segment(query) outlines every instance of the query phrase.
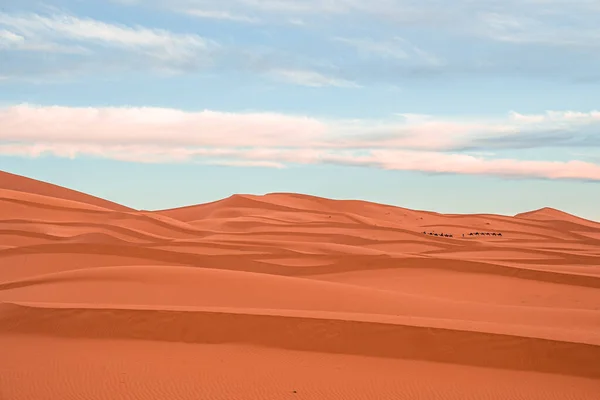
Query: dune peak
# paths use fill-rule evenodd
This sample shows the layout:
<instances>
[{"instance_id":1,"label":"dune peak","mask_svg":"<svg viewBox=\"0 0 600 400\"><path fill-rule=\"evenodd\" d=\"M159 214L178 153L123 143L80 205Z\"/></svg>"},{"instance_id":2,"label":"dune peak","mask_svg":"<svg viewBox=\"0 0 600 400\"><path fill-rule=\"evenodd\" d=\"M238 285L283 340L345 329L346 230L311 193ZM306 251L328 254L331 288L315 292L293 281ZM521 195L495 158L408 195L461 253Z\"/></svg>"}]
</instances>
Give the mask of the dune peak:
<instances>
[{"instance_id":1,"label":"dune peak","mask_svg":"<svg viewBox=\"0 0 600 400\"><path fill-rule=\"evenodd\" d=\"M57 185L4 171L0 171L0 189L6 189L24 193L28 193L78 202L96 206L110 210L117 211L133 211L133 209L117 203L94 196L78 191Z\"/></svg>"},{"instance_id":2,"label":"dune peak","mask_svg":"<svg viewBox=\"0 0 600 400\"><path fill-rule=\"evenodd\" d=\"M543 208L521 213L515 215L516 218L536 219L543 220L554 220L577 221L586 221L594 223L594 221L584 219L584 218L574 215L558 209L550 207L543 207Z\"/></svg>"}]
</instances>

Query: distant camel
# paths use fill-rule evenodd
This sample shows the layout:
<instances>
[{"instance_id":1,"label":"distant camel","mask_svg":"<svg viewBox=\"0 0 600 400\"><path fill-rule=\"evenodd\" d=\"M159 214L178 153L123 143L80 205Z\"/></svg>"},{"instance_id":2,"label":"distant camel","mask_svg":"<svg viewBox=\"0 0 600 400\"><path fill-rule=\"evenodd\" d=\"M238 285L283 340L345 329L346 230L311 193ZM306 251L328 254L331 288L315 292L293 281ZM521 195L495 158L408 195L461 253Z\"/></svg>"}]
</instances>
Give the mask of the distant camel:
<instances>
[{"instance_id":1,"label":"distant camel","mask_svg":"<svg viewBox=\"0 0 600 400\"><path fill-rule=\"evenodd\" d=\"M502 233L498 233L498 236L502 236Z\"/></svg>"},{"instance_id":2,"label":"distant camel","mask_svg":"<svg viewBox=\"0 0 600 400\"><path fill-rule=\"evenodd\" d=\"M497 236L497 234L496 233L492 233L492 236Z\"/></svg>"},{"instance_id":3,"label":"distant camel","mask_svg":"<svg viewBox=\"0 0 600 400\"><path fill-rule=\"evenodd\" d=\"M438 234L436 233L434 233L434 236L438 236Z\"/></svg>"},{"instance_id":4,"label":"distant camel","mask_svg":"<svg viewBox=\"0 0 600 400\"><path fill-rule=\"evenodd\" d=\"M479 234L479 232L475 232L475 235L478 236Z\"/></svg>"},{"instance_id":5,"label":"distant camel","mask_svg":"<svg viewBox=\"0 0 600 400\"><path fill-rule=\"evenodd\" d=\"M429 235L433 235L434 234L430 232Z\"/></svg>"},{"instance_id":6,"label":"distant camel","mask_svg":"<svg viewBox=\"0 0 600 400\"><path fill-rule=\"evenodd\" d=\"M470 236L474 236L473 235L472 231L471 233L469 233Z\"/></svg>"},{"instance_id":7,"label":"distant camel","mask_svg":"<svg viewBox=\"0 0 600 400\"><path fill-rule=\"evenodd\" d=\"M487 233L485 234L489 236L490 234L491 233Z\"/></svg>"}]
</instances>

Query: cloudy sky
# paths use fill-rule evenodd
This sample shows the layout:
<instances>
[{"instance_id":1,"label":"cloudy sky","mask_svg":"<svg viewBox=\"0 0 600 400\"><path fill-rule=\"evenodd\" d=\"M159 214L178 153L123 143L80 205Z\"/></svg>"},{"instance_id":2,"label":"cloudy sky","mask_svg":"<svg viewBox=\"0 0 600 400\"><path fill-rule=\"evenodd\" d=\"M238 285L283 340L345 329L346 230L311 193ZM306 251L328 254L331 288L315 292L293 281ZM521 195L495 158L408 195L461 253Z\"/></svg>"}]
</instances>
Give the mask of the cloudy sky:
<instances>
[{"instance_id":1,"label":"cloudy sky","mask_svg":"<svg viewBox=\"0 0 600 400\"><path fill-rule=\"evenodd\" d=\"M509 214L550 206L600 221L600 19L600 1L596 0L261 0L19 0L0 0L0 169L58 183L139 208L156 209L215 200L236 193L299 192L329 197L363 199L443 212L488 212Z\"/></svg>"}]
</instances>

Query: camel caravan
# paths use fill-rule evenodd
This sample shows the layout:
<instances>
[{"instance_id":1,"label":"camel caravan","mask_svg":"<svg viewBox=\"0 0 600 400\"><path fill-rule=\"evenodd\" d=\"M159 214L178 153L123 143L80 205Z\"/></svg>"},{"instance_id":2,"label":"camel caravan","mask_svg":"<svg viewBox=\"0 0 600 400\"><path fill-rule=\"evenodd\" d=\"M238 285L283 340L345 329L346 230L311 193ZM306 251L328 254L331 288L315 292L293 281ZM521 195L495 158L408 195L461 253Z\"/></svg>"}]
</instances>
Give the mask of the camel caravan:
<instances>
[{"instance_id":1,"label":"camel caravan","mask_svg":"<svg viewBox=\"0 0 600 400\"><path fill-rule=\"evenodd\" d=\"M431 236L446 237L453 237L453 235L451 234L438 233L430 232L429 233L424 231L423 234L427 234Z\"/></svg>"},{"instance_id":2,"label":"camel caravan","mask_svg":"<svg viewBox=\"0 0 600 400\"><path fill-rule=\"evenodd\" d=\"M471 236L503 236L502 233L498 233L494 232L493 233L487 232L471 232L466 235ZM454 236L451 234L429 232L423 231L423 234L432 236L452 238ZM462 234L463 237L465 237L465 234Z\"/></svg>"}]
</instances>

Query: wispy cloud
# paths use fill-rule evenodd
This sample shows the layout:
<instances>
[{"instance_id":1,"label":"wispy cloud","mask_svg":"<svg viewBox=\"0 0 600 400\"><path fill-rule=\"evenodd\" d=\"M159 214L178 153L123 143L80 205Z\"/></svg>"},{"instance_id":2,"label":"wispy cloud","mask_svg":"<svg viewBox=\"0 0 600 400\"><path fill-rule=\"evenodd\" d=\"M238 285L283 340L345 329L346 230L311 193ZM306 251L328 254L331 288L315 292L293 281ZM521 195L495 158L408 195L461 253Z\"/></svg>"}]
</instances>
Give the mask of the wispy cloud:
<instances>
[{"instance_id":1,"label":"wispy cloud","mask_svg":"<svg viewBox=\"0 0 600 400\"><path fill-rule=\"evenodd\" d=\"M596 23L590 24L585 16L581 14L571 14L566 9L567 14L558 19L550 13L543 13L535 17L527 17L522 15L491 12L481 14L479 31L483 34L494 40L516 44L555 46L575 48L600 48L600 29ZM569 15L573 16L570 20Z\"/></svg>"},{"instance_id":2,"label":"wispy cloud","mask_svg":"<svg viewBox=\"0 0 600 400\"><path fill-rule=\"evenodd\" d=\"M346 88L357 88L359 85L351 81L331 76L328 76L316 71L292 69L274 69L269 71L269 75L280 81L302 86L317 87L321 87L330 86Z\"/></svg>"},{"instance_id":3,"label":"wispy cloud","mask_svg":"<svg viewBox=\"0 0 600 400\"><path fill-rule=\"evenodd\" d=\"M86 53L86 49L81 46L73 44L67 45L58 44L44 39L40 40L30 40L25 35L16 33L9 30L2 29L0 32L0 50L15 51L40 52L74 54L81 54Z\"/></svg>"},{"instance_id":4,"label":"wispy cloud","mask_svg":"<svg viewBox=\"0 0 600 400\"><path fill-rule=\"evenodd\" d=\"M80 71L87 74L117 73L123 69L169 73L194 73L208 69L216 71L240 71L269 76L280 82L315 87L363 87L376 83L400 85L414 79L466 77L474 74L536 76L550 76L568 81L597 79L600 62L597 1L529 0L484 1L456 0L449 9L443 0L373 0L368 2L356 0L232 0L217 2L210 0L112 0L112 7L148 7L163 13L170 12L186 21L187 32L171 31L144 25L127 25L67 14L55 9L46 13L0 13L0 50L13 58L10 68L0 62L0 75L7 77L38 77L70 71ZM202 28L202 32L183 15L212 20L211 29L218 23L224 23L220 31ZM270 53L268 64L252 69L252 62L264 52ZM32 52L52 53L48 59L37 56ZM219 43L205 36L208 32L221 39ZM240 34L239 29L245 29L248 35ZM360 26L370 27L367 34ZM309 45L296 46L301 40ZM318 66L335 66L327 70ZM233 29L230 22L240 23Z\"/></svg>"},{"instance_id":5,"label":"wispy cloud","mask_svg":"<svg viewBox=\"0 0 600 400\"><path fill-rule=\"evenodd\" d=\"M140 26L128 26L108 23L88 18L81 18L70 15L11 14L0 13L0 25L3 29L0 34L0 42L14 50L47 52L52 53L70 53L86 54L89 58L105 59L108 52L113 59L119 58L125 64L135 55L139 60L157 68L171 68L182 67L191 63L206 63L210 61L211 52L217 47L217 43L194 34L178 34L164 30L147 28Z\"/></svg>"},{"instance_id":6,"label":"wispy cloud","mask_svg":"<svg viewBox=\"0 0 600 400\"><path fill-rule=\"evenodd\" d=\"M227 149L216 149L169 147L164 148L147 145L96 145L42 144L0 144L0 154L12 156L37 157L47 155L68 158L75 158L81 156L108 158L123 161L143 163L200 163L216 165L267 167L272 168L284 168L288 165L309 164L328 164L346 166L358 166L394 170L449 174L482 175L510 178L532 178L600 181L600 164L575 160L569 161L538 161L511 159L489 159L471 155L401 150L371 150L362 155L357 155L345 150L339 150L334 152L322 149L284 149L264 151L239 148Z\"/></svg>"},{"instance_id":7,"label":"wispy cloud","mask_svg":"<svg viewBox=\"0 0 600 400\"><path fill-rule=\"evenodd\" d=\"M236 167L253 167L270 168L274 168L281 169L285 168L285 164L279 162L263 161L251 161L247 160L243 161L237 160L239 161L223 161L213 160L208 162L209 164L214 165L218 165Z\"/></svg>"},{"instance_id":8,"label":"wispy cloud","mask_svg":"<svg viewBox=\"0 0 600 400\"><path fill-rule=\"evenodd\" d=\"M515 138L532 134L538 129L545 129L548 122L576 127L582 124L599 123L598 113L554 112L533 116L513 113L503 120L483 120L443 121L432 117L408 115L402 121L328 120L269 113L226 113L211 111L192 112L155 108L77 108L21 105L0 109L0 153L33 157L48 154L62 157L91 156L138 162L196 162L235 165L250 165L279 168L291 164L337 164L434 173L471 174L534 178L600 180L600 165L575 159L570 161L544 160L497 159L484 151L468 154L455 150L488 141L487 150L498 148L493 140L504 140L506 132L512 132ZM540 142L538 148L549 144Z\"/></svg>"},{"instance_id":9,"label":"wispy cloud","mask_svg":"<svg viewBox=\"0 0 600 400\"><path fill-rule=\"evenodd\" d=\"M367 2L356 0L232 0L217 2L210 0L174 0L167 3L156 0L143 0L135 4L157 7L164 11L192 13L200 9L199 15L208 18L221 18L246 22L258 20L266 31L275 25L279 29L291 28L290 21L308 21L306 40L312 42L317 58L343 67L339 78L355 82L362 86L378 82L399 84L406 80L436 76L451 78L478 75L542 77L549 76L571 82L580 80L588 82L597 80L600 63L600 29L597 22L600 9L596 0L487 0L483 1L455 0L450 8L443 0L372 0ZM340 54L341 44L356 49L356 55ZM276 42L283 54L287 45L285 35L281 35ZM302 69L302 63L288 69ZM289 48L294 48L294 43L289 43ZM362 27L369 27L366 34Z\"/></svg>"},{"instance_id":10,"label":"wispy cloud","mask_svg":"<svg viewBox=\"0 0 600 400\"><path fill-rule=\"evenodd\" d=\"M219 11L200 9L188 9L183 11L185 13L192 16L200 18L220 20L240 22L251 23L258 23L259 19L251 17L245 15L235 14L225 11Z\"/></svg>"},{"instance_id":11,"label":"wispy cloud","mask_svg":"<svg viewBox=\"0 0 600 400\"><path fill-rule=\"evenodd\" d=\"M291 13L295 14L302 13L308 14L329 13L342 13L353 9L355 5L360 3L356 0L335 0L331 1L313 0L231 0L231 3L241 6L274 13Z\"/></svg>"},{"instance_id":12,"label":"wispy cloud","mask_svg":"<svg viewBox=\"0 0 600 400\"><path fill-rule=\"evenodd\" d=\"M600 111L582 112L564 111L566 112L549 111L543 114L520 114L513 111L510 115L509 125L505 131L494 136L475 138L465 146L472 149L525 149L545 147L569 147L573 148L592 147L600 147Z\"/></svg>"},{"instance_id":13,"label":"wispy cloud","mask_svg":"<svg viewBox=\"0 0 600 400\"><path fill-rule=\"evenodd\" d=\"M395 37L390 40L378 40L359 38L335 37L333 41L355 48L361 55L374 55L383 58L390 59L407 60L419 64L423 64L431 66L440 66L444 63L442 59L400 37Z\"/></svg>"},{"instance_id":14,"label":"wispy cloud","mask_svg":"<svg viewBox=\"0 0 600 400\"><path fill-rule=\"evenodd\" d=\"M259 14L263 21L279 22L284 15L288 20L305 16L325 16L342 19L347 18L357 18L384 21L401 27L412 26L435 28L437 32L465 33L495 40L519 44L531 44L597 47L600 30L597 23L597 19L600 8L596 0L506 0L501 2L493 0L478 1L466 0L456 0L450 9L444 0L425 0L417 2L413 0L372 0L367 2L358 0L235 0L223 1L217 4L212 0L172 0L166 8L165 3L157 0L111 0L124 4L142 4L174 10L209 9L213 12L228 15L242 15Z\"/></svg>"},{"instance_id":15,"label":"wispy cloud","mask_svg":"<svg viewBox=\"0 0 600 400\"><path fill-rule=\"evenodd\" d=\"M45 75L59 76L68 70L71 77L77 72L85 73L118 72L124 69L173 73L195 72L201 70L238 70L264 75L276 81L302 86L319 87L327 86L344 88L359 87L356 83L342 77L319 70L318 62L275 49L267 48L268 58L263 57L264 48L243 47L235 46L225 47L213 40L191 33L180 33L136 25L132 26L105 22L89 18L82 18L66 14L9 14L0 12L0 51L17 52L21 59L19 67L14 52L11 64L0 64L0 75L10 78L25 78L29 80L36 80ZM191 9L186 12L197 17L255 22L253 18L226 12ZM32 53L47 53L53 56L41 58ZM303 67L295 67L295 62Z\"/></svg>"},{"instance_id":16,"label":"wispy cloud","mask_svg":"<svg viewBox=\"0 0 600 400\"><path fill-rule=\"evenodd\" d=\"M405 59L409 57L409 55L402 45L401 41L376 41L369 39L361 39L353 38L337 37L332 40L353 47L361 53L366 54L374 54L384 58L388 58Z\"/></svg>"},{"instance_id":17,"label":"wispy cloud","mask_svg":"<svg viewBox=\"0 0 600 400\"><path fill-rule=\"evenodd\" d=\"M23 36L17 34L7 30L0 30L0 48L7 48L18 47L24 43L25 39Z\"/></svg>"}]
</instances>

